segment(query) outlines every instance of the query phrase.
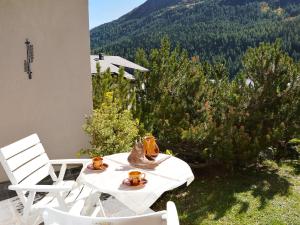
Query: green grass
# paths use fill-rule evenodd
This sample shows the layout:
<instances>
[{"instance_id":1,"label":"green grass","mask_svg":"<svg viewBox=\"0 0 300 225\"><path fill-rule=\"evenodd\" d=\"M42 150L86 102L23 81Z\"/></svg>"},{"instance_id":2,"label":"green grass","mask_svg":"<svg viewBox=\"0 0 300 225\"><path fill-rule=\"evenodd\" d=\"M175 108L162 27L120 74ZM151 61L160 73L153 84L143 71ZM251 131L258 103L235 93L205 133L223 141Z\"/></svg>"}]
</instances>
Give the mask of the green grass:
<instances>
[{"instance_id":1,"label":"green grass","mask_svg":"<svg viewBox=\"0 0 300 225\"><path fill-rule=\"evenodd\" d=\"M152 207L156 210L163 209L168 200L173 200L176 204L180 219L182 225L217 224L236 224L241 225L264 224L272 225L291 224L300 224L300 161L284 162L279 165L270 162L259 169L253 169L240 172L234 175L223 174L212 170L204 170L194 171L197 176L194 182L188 187L183 187L172 192L166 194Z\"/></svg>"}]
</instances>

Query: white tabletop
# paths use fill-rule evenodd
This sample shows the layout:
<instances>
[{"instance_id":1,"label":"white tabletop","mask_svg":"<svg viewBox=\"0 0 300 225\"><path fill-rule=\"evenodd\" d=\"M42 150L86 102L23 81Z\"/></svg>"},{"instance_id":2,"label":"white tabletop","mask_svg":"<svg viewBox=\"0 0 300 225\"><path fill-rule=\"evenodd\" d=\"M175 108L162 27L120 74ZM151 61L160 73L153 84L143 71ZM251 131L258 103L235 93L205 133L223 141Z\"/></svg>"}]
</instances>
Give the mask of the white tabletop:
<instances>
[{"instance_id":1,"label":"white tabletop","mask_svg":"<svg viewBox=\"0 0 300 225\"><path fill-rule=\"evenodd\" d=\"M136 168L130 165L127 159L129 153L120 153L104 157L104 162L110 166L103 172L97 171L92 171L88 169L85 169L78 179L79 182L84 183L102 192L110 194L113 196L129 208L138 214L142 213L146 210L166 191L171 190L186 183L188 185L194 180L194 176L188 164L176 157L171 157L163 162L153 170L148 170ZM135 187L128 187L121 182L128 177L128 172L132 170L138 170L146 174L147 184L143 187L139 188ZM167 155L159 154L157 160L167 157Z\"/></svg>"}]
</instances>

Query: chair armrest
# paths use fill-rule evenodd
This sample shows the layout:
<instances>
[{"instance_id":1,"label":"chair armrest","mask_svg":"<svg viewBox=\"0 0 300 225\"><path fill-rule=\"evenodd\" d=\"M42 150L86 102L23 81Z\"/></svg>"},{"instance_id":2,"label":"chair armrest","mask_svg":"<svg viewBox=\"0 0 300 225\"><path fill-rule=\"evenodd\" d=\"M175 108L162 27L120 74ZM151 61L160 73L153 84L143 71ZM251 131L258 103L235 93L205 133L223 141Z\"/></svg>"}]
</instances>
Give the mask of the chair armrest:
<instances>
[{"instance_id":1,"label":"chair armrest","mask_svg":"<svg viewBox=\"0 0 300 225\"><path fill-rule=\"evenodd\" d=\"M63 185L26 185L19 184L15 185L10 185L8 188L8 189L16 191L26 191L43 192L54 192L69 191L72 189L72 185L65 186Z\"/></svg>"},{"instance_id":2,"label":"chair armrest","mask_svg":"<svg viewBox=\"0 0 300 225\"><path fill-rule=\"evenodd\" d=\"M52 164L59 164L57 165L62 164L85 164L91 161L91 159L59 159L55 160L50 160L48 161Z\"/></svg>"}]
</instances>

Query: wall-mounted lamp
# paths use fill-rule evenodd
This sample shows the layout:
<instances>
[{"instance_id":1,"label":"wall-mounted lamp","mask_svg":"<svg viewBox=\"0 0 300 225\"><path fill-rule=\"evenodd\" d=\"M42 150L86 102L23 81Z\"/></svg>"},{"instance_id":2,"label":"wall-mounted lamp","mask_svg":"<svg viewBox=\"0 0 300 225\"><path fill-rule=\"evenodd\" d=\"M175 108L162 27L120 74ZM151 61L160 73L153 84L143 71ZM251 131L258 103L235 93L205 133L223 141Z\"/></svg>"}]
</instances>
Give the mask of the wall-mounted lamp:
<instances>
[{"instance_id":1,"label":"wall-mounted lamp","mask_svg":"<svg viewBox=\"0 0 300 225\"><path fill-rule=\"evenodd\" d=\"M25 44L26 46L27 58L28 59L24 60L24 71L28 74L28 78L31 79L32 79L32 75L31 64L33 62L34 58L33 50L33 46L28 39L26 39Z\"/></svg>"}]
</instances>

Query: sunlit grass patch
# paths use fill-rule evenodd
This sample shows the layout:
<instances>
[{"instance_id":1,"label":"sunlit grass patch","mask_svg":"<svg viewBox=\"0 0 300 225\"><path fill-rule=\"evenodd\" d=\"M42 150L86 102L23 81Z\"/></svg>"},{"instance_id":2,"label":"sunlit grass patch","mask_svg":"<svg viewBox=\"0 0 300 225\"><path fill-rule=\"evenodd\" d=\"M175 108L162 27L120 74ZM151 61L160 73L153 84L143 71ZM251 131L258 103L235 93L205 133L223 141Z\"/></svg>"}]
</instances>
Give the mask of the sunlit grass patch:
<instances>
[{"instance_id":1,"label":"sunlit grass patch","mask_svg":"<svg viewBox=\"0 0 300 225\"><path fill-rule=\"evenodd\" d=\"M176 203L180 218L182 224L187 225L212 224L272 224L276 225L287 224L300 224L300 165L299 161L290 161L278 164L264 165L264 169L257 170L253 169L241 172L235 175L221 174L209 176L198 176L194 182L188 187L183 187L180 189L169 193L162 197L159 202L153 207L159 209L164 207L166 201L171 200Z\"/></svg>"}]
</instances>

